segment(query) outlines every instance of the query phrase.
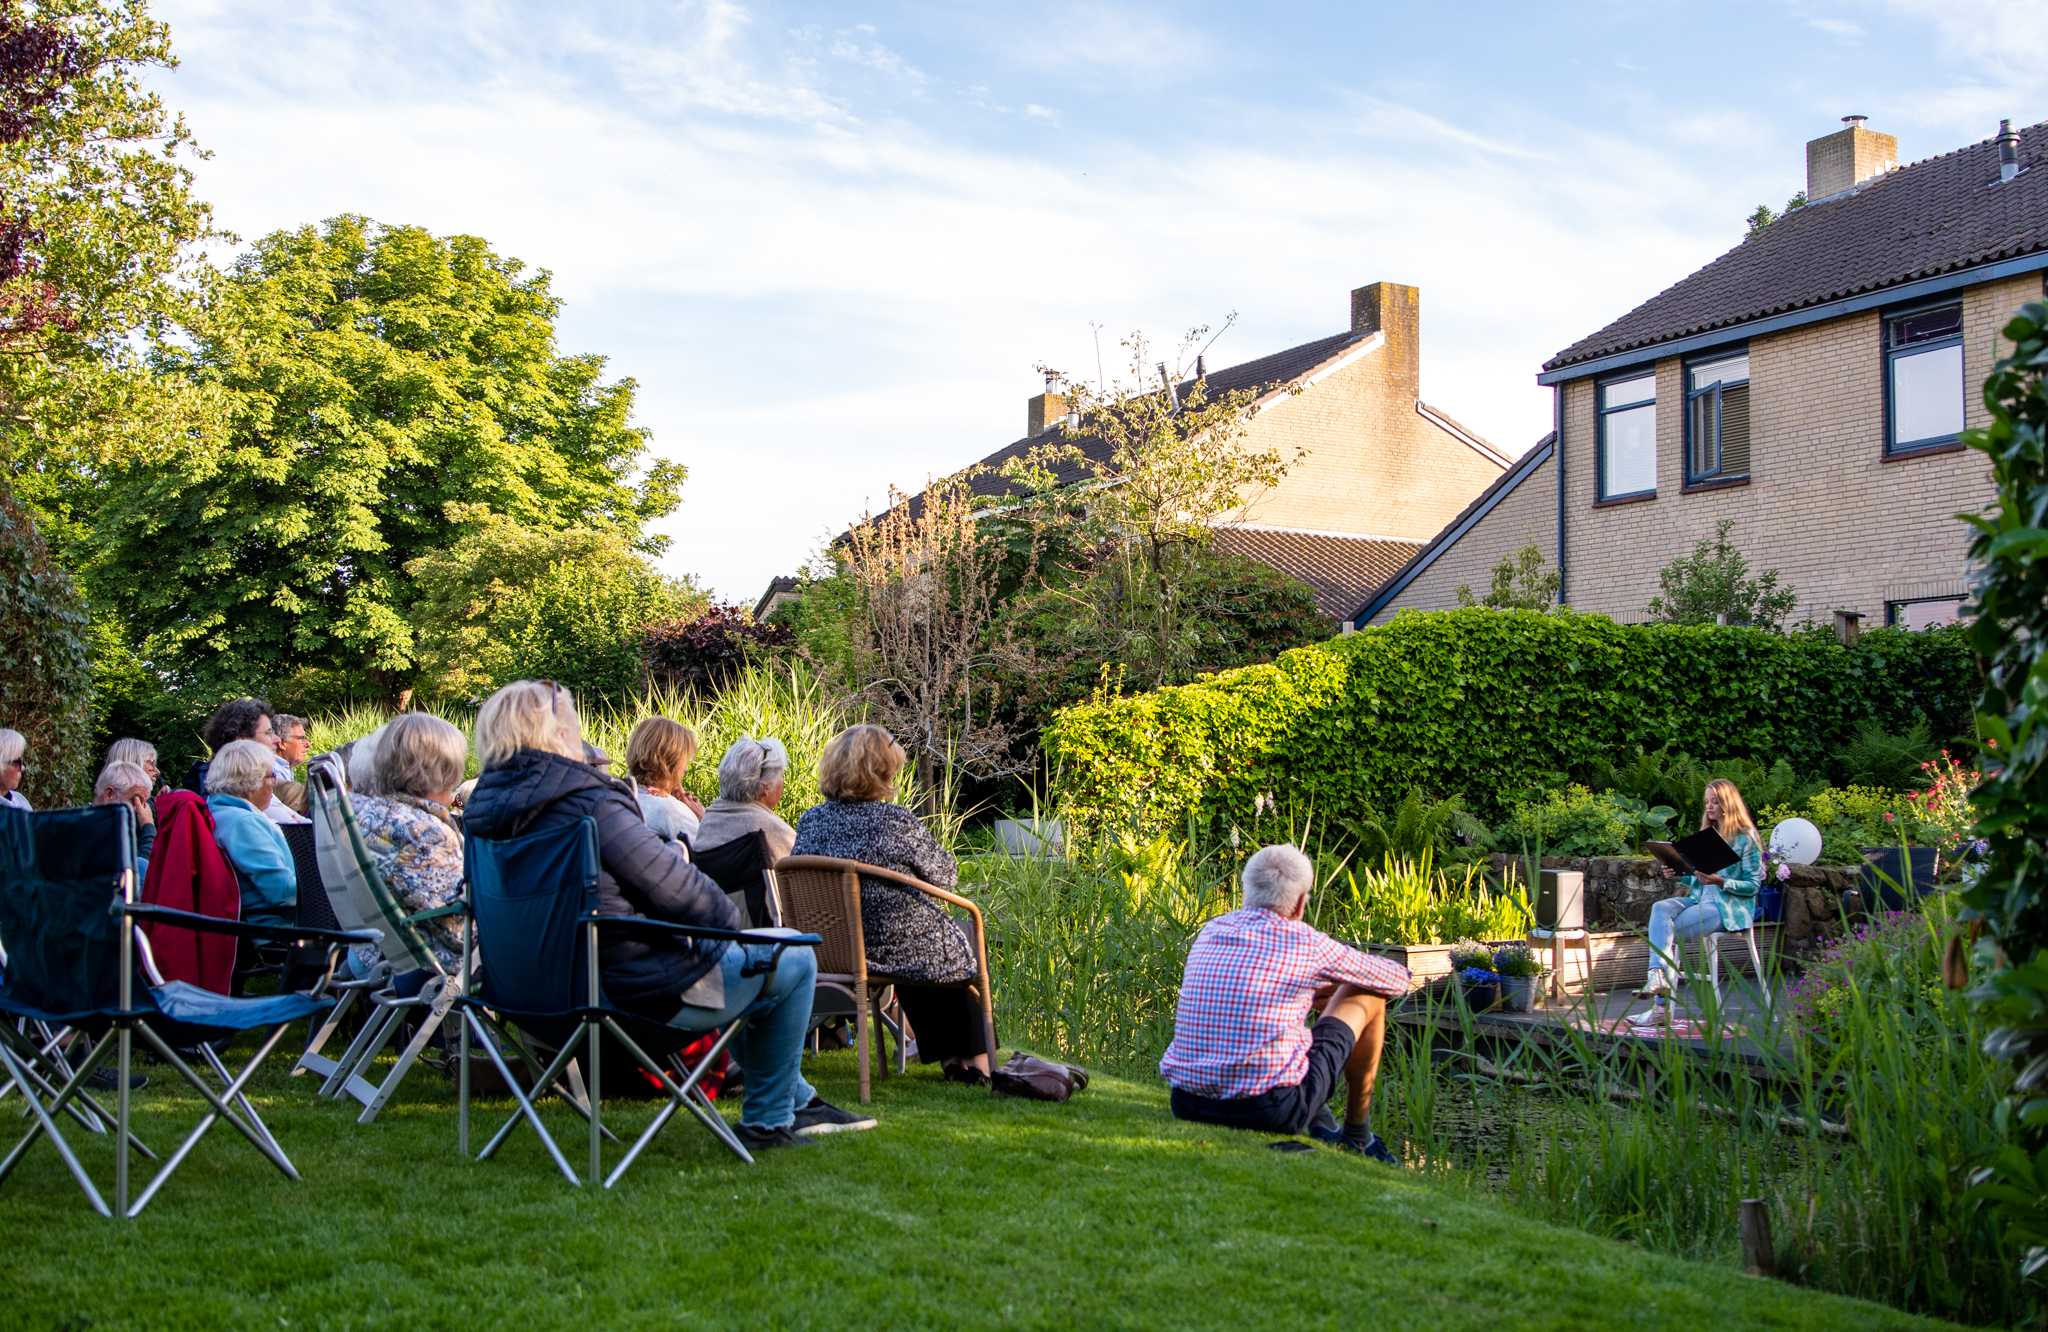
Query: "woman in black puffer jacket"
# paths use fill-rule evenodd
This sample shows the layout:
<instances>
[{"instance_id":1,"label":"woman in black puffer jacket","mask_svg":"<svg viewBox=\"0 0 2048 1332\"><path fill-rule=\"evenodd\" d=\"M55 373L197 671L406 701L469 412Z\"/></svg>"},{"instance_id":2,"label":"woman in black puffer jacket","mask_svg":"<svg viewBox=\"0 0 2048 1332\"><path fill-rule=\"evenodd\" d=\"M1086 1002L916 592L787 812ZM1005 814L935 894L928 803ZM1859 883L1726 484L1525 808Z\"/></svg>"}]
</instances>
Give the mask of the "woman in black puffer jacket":
<instances>
[{"instance_id":1,"label":"woman in black puffer jacket","mask_svg":"<svg viewBox=\"0 0 2048 1332\"><path fill-rule=\"evenodd\" d=\"M743 924L724 891L645 825L633 788L586 761L572 696L552 682L520 681L495 692L480 708L474 741L484 769L464 809L464 832L488 840L505 840L591 818L596 824L599 848L599 912L730 929ZM850 1115L823 1102L801 1077L800 1066L815 980L815 957L809 948L787 948L773 972L742 977L750 953L765 954L769 947L710 940L631 938L611 930L601 935L600 969L607 996L624 1007L692 1031L720 1025L744 1011L749 1025L735 1043L745 1078L745 1103L738 1134L751 1151L809 1143L809 1134L874 1126L872 1118Z\"/></svg>"}]
</instances>

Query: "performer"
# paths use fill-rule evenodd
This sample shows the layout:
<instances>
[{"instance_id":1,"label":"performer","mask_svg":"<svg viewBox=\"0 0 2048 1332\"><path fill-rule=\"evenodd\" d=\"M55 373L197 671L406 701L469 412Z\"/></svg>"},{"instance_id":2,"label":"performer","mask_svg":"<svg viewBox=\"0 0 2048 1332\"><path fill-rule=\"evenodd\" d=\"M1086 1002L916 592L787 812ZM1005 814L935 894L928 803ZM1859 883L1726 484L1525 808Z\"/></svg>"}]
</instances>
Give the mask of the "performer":
<instances>
[{"instance_id":1,"label":"performer","mask_svg":"<svg viewBox=\"0 0 2048 1332\"><path fill-rule=\"evenodd\" d=\"M1740 860L1717 873L1679 876L1670 866L1661 866L1665 878L1676 878L1688 894L1659 901L1652 908L1649 930L1651 954L1646 984L1635 995L1653 1000L1652 1007L1630 1017L1635 1025L1655 1025L1670 1021L1671 975L1679 969L1678 946L1714 932L1738 932L1749 928L1762 875L1762 841L1737 785L1728 779L1715 779L1705 789L1701 828L1713 827L1738 855Z\"/></svg>"}]
</instances>

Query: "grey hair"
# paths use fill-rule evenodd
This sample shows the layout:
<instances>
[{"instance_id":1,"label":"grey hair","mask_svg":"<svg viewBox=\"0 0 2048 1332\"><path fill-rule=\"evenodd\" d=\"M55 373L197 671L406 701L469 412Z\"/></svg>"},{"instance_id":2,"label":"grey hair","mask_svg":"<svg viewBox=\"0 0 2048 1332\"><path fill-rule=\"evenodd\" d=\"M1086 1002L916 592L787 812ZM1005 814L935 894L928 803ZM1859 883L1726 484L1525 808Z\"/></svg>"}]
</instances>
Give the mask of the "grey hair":
<instances>
[{"instance_id":1,"label":"grey hair","mask_svg":"<svg viewBox=\"0 0 2048 1332\"><path fill-rule=\"evenodd\" d=\"M10 728L0 728L0 765L5 765L23 757L26 747L26 737L18 731Z\"/></svg>"},{"instance_id":2,"label":"grey hair","mask_svg":"<svg viewBox=\"0 0 2048 1332\"><path fill-rule=\"evenodd\" d=\"M350 750L347 762L347 777L351 791L367 795L383 795L384 791L378 775L377 753L388 724L356 740Z\"/></svg>"},{"instance_id":3,"label":"grey hair","mask_svg":"<svg viewBox=\"0 0 2048 1332\"><path fill-rule=\"evenodd\" d=\"M124 762L141 766L146 762L155 762L158 757L156 748L147 741L134 738L123 738L115 741L109 746L105 760L108 765Z\"/></svg>"},{"instance_id":4,"label":"grey hair","mask_svg":"<svg viewBox=\"0 0 2048 1332\"><path fill-rule=\"evenodd\" d=\"M289 738L291 732L295 727L310 731L310 722L305 718L283 713L275 713L272 718L274 734L281 741Z\"/></svg>"},{"instance_id":5,"label":"grey hair","mask_svg":"<svg viewBox=\"0 0 2048 1332\"><path fill-rule=\"evenodd\" d=\"M1249 858L1241 875L1246 908L1265 908L1282 915L1291 915L1314 886L1314 864L1300 849L1290 843L1263 847Z\"/></svg>"},{"instance_id":6,"label":"grey hair","mask_svg":"<svg viewBox=\"0 0 2048 1332\"><path fill-rule=\"evenodd\" d=\"M95 780L93 790L95 800L111 786L124 792L130 787L139 785L146 789L152 784L148 774L139 764L123 760L116 760L106 764Z\"/></svg>"},{"instance_id":7,"label":"grey hair","mask_svg":"<svg viewBox=\"0 0 2048 1332\"><path fill-rule=\"evenodd\" d=\"M271 775L275 751L268 746L253 740L244 739L229 742L214 753L208 765L205 784L209 794L227 794L245 798L259 792L265 778Z\"/></svg>"},{"instance_id":8,"label":"grey hair","mask_svg":"<svg viewBox=\"0 0 2048 1332\"><path fill-rule=\"evenodd\" d=\"M788 769L788 754L781 740L770 737L757 740L750 736L742 736L729 747L720 762L718 772L721 798L736 801L756 801L766 789L782 778Z\"/></svg>"},{"instance_id":9,"label":"grey hair","mask_svg":"<svg viewBox=\"0 0 2048 1332\"><path fill-rule=\"evenodd\" d=\"M389 723L375 749L375 767L380 793L388 795L432 796L451 791L462 780L468 752L467 741L460 730L440 717L427 713L406 713Z\"/></svg>"}]
</instances>

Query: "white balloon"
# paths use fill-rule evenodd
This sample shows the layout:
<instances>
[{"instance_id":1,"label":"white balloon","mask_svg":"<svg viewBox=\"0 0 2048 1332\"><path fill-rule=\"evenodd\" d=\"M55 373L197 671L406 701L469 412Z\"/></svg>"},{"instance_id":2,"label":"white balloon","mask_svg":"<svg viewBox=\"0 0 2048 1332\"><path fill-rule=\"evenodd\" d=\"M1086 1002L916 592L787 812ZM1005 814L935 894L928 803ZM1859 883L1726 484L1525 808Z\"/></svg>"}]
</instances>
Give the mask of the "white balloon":
<instances>
[{"instance_id":1,"label":"white balloon","mask_svg":"<svg viewBox=\"0 0 2048 1332\"><path fill-rule=\"evenodd\" d=\"M1795 817L1784 820L1773 828L1769 840L1773 855L1782 862L1803 865L1812 864L1821 852L1823 843L1822 834L1815 824L1804 818Z\"/></svg>"}]
</instances>

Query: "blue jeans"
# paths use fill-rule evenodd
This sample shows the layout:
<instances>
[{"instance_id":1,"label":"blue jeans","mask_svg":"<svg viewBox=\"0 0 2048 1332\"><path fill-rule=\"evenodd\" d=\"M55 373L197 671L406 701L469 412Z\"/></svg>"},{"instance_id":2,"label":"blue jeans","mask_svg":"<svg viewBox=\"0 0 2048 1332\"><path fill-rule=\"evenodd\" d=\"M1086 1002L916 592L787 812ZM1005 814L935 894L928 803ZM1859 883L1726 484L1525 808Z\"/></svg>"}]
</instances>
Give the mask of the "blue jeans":
<instances>
[{"instance_id":1,"label":"blue jeans","mask_svg":"<svg viewBox=\"0 0 2048 1332\"><path fill-rule=\"evenodd\" d=\"M1661 971L1680 969L1676 944L1698 939L1721 929L1721 916L1717 907L1706 903L1693 904L1682 898L1671 898L1654 903L1648 929L1651 952L1649 967L1652 979Z\"/></svg>"},{"instance_id":2,"label":"blue jeans","mask_svg":"<svg viewBox=\"0 0 2048 1332\"><path fill-rule=\"evenodd\" d=\"M808 1103L816 1093L801 1076L800 1067L811 1012L817 965L812 947L785 948L773 971L742 978L741 968L749 962L764 966L773 951L773 945L728 943L720 964L724 987L724 1007L716 1010L686 1005L667 1025L683 1030L710 1030L745 1014L748 1023L733 1042L746 1081L741 1124L765 1129L791 1125L796 1109Z\"/></svg>"}]
</instances>

